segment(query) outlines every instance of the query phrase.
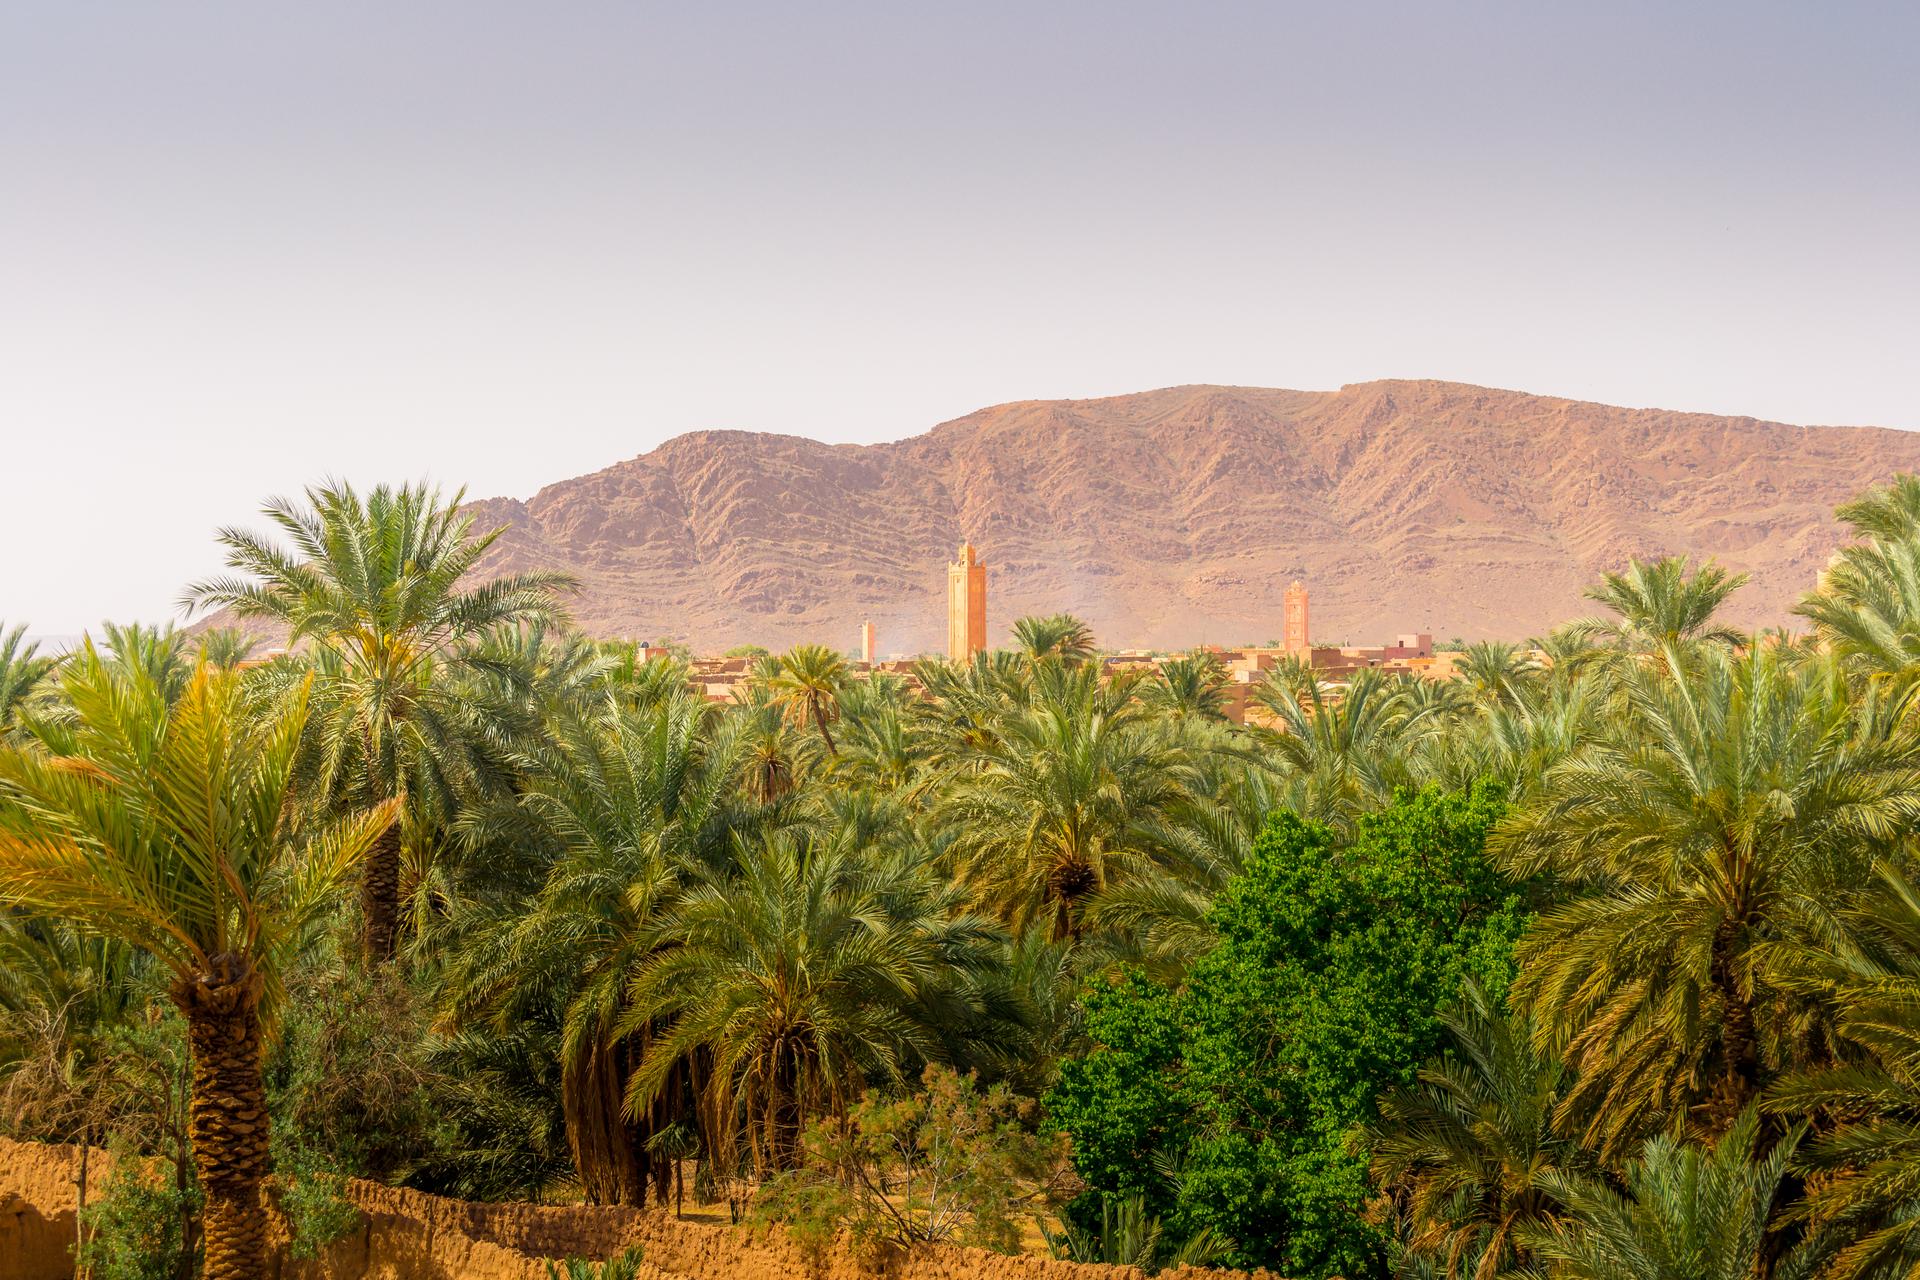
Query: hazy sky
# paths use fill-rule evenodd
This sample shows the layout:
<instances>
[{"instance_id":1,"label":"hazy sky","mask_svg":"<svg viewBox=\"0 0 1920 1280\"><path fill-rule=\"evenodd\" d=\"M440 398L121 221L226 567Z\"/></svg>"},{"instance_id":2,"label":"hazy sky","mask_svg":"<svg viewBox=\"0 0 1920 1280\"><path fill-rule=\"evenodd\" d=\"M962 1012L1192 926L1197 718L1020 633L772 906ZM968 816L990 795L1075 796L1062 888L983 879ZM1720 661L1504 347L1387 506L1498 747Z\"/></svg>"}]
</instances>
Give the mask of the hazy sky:
<instances>
[{"instance_id":1,"label":"hazy sky","mask_svg":"<svg viewBox=\"0 0 1920 1280\"><path fill-rule=\"evenodd\" d=\"M61 633L112 617L170 617L181 582L217 567L215 526L253 522L260 499L332 473L363 483L423 476L514 496L638 453L690 428L737 427L861 441L900 437L1000 400L1116 393L1194 381L1319 388L1384 376L1434 376L1639 405L1920 429L1920 4L1896 3L951 3L187 3L0 2L0 617Z\"/></svg>"}]
</instances>

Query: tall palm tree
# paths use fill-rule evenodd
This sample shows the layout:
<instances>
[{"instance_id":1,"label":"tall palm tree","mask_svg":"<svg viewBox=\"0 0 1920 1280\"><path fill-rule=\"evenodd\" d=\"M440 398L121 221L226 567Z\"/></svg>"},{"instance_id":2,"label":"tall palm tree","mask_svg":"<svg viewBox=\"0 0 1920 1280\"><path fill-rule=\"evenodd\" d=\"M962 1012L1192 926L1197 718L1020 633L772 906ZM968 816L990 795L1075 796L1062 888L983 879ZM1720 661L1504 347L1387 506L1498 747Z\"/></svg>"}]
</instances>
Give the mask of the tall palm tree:
<instances>
[{"instance_id":1,"label":"tall palm tree","mask_svg":"<svg viewBox=\"0 0 1920 1280\"><path fill-rule=\"evenodd\" d=\"M1157 979L1176 984L1193 960L1208 950L1217 935L1206 917L1217 895L1243 868L1255 842L1275 810L1297 808L1300 800L1291 782L1260 758L1249 758L1235 733L1223 726L1210 733L1211 741L1189 741L1184 748L1193 772L1188 788L1159 815L1147 817L1138 827L1140 854L1090 902L1086 920L1101 931L1097 949L1107 958L1142 968Z\"/></svg>"},{"instance_id":2,"label":"tall palm tree","mask_svg":"<svg viewBox=\"0 0 1920 1280\"><path fill-rule=\"evenodd\" d=\"M152 679L168 700L176 699L185 689L195 668L186 644L186 636L174 626L157 627L140 623L124 624L105 622L102 627L105 646L101 658L113 669L128 676L142 674Z\"/></svg>"},{"instance_id":3,"label":"tall palm tree","mask_svg":"<svg viewBox=\"0 0 1920 1280\"><path fill-rule=\"evenodd\" d=\"M1362 810L1386 801L1395 786L1409 780L1403 742L1416 721L1409 711L1406 685L1398 678L1373 670L1358 671L1342 690L1319 680L1311 671L1296 664L1276 669L1252 697L1271 717L1271 726L1263 731L1262 740L1302 782L1301 816L1345 829Z\"/></svg>"},{"instance_id":4,"label":"tall palm tree","mask_svg":"<svg viewBox=\"0 0 1920 1280\"><path fill-rule=\"evenodd\" d=\"M1775 1074L1801 1056L1805 1006L1780 989L1761 960L1767 948L1803 935L1806 902L1842 903L1865 882L1873 857L1920 815L1920 759L1911 736L1862 723L1834 663L1794 661L1769 647L1738 656L1710 652L1685 667L1619 666L1619 719L1546 775L1496 832L1494 850L1516 874L1554 876L1569 894L1541 915L1519 949L1518 999L1532 1008L1543 1043L1561 1044L1579 1077L1564 1115L1586 1117L1588 1138L1611 1156L1648 1131L1678 1123L1711 1140L1725 1133Z\"/></svg>"},{"instance_id":5,"label":"tall palm tree","mask_svg":"<svg viewBox=\"0 0 1920 1280\"><path fill-rule=\"evenodd\" d=\"M1199 652L1161 662L1155 677L1143 686L1143 697L1152 704L1171 713L1223 720L1229 696L1227 673L1219 658L1209 653Z\"/></svg>"},{"instance_id":6,"label":"tall palm tree","mask_svg":"<svg viewBox=\"0 0 1920 1280\"><path fill-rule=\"evenodd\" d=\"M1910 473L1897 473L1887 485L1873 488L1837 508L1836 514L1840 520L1852 526L1858 536L1886 542L1903 541L1920 535L1920 476Z\"/></svg>"},{"instance_id":7,"label":"tall palm tree","mask_svg":"<svg viewBox=\"0 0 1920 1280\"><path fill-rule=\"evenodd\" d=\"M779 659L779 670L767 683L775 701L794 724L810 724L818 731L829 754L837 756L837 749L828 726L838 715L837 697L847 674L845 662L839 653L824 646L809 644L795 647Z\"/></svg>"},{"instance_id":8,"label":"tall palm tree","mask_svg":"<svg viewBox=\"0 0 1920 1280\"><path fill-rule=\"evenodd\" d=\"M627 1085L653 1034L648 1026L621 1027L621 1019L631 1007L630 985L655 951L670 944L667 919L688 884L704 871L725 865L730 842L748 819L732 802L742 758L740 738L728 728L710 734L706 708L684 690L670 702L638 711L611 702L588 716L556 720L551 744L529 763L524 803L548 825L564 851L529 910L473 948L461 985L469 1022L480 1018L503 1030L520 1024L541 1001L557 1007L561 1021L561 1087L570 1152L587 1197L598 1203L644 1203L650 1183L662 1197L671 1166L650 1161L647 1142L686 1117L681 1096L692 1087L683 1062L679 1090L665 1090L637 1112L624 1109Z\"/></svg>"},{"instance_id":9,"label":"tall palm tree","mask_svg":"<svg viewBox=\"0 0 1920 1280\"><path fill-rule=\"evenodd\" d=\"M1497 641L1484 641L1469 645L1461 654L1455 673L1481 704L1512 704L1518 702L1540 673L1541 668L1530 652L1515 644Z\"/></svg>"},{"instance_id":10,"label":"tall palm tree","mask_svg":"<svg viewBox=\"0 0 1920 1280\"><path fill-rule=\"evenodd\" d=\"M1561 1207L1544 1184L1544 1175L1580 1162L1577 1151L1553 1131L1553 1115L1568 1073L1556 1057L1537 1048L1525 1016L1508 1014L1477 981L1467 981L1459 1005L1440 1017L1447 1037L1445 1052L1422 1069L1417 1084L1390 1090L1380 1099L1380 1116L1369 1133L1373 1174L1405 1222L1408 1260L1429 1263L1449 1280L1485 1280L1527 1272L1533 1263L1530 1237L1549 1228Z\"/></svg>"},{"instance_id":11,"label":"tall palm tree","mask_svg":"<svg viewBox=\"0 0 1920 1280\"><path fill-rule=\"evenodd\" d=\"M1598 1176L1550 1172L1540 1178L1543 1187L1565 1210L1550 1229L1532 1234L1533 1248L1552 1276L1575 1280L1765 1280L1807 1274L1802 1258L1790 1256L1776 1263L1770 1255L1768 1231L1794 1142L1791 1136L1763 1154L1759 1149L1760 1124L1749 1110L1711 1148L1687 1144L1667 1134L1652 1139L1624 1171L1624 1192Z\"/></svg>"},{"instance_id":12,"label":"tall palm tree","mask_svg":"<svg viewBox=\"0 0 1920 1280\"><path fill-rule=\"evenodd\" d=\"M1033 665L1019 654L1007 650L977 651L966 664L933 659L916 664L916 676L927 695L910 709L911 717L920 723L929 751L929 764L938 772L964 771L980 749L998 738L1002 720L1033 703L1035 685Z\"/></svg>"},{"instance_id":13,"label":"tall palm tree","mask_svg":"<svg viewBox=\"0 0 1920 1280\"><path fill-rule=\"evenodd\" d=\"M928 751L909 712L896 702L883 701L846 714L842 722L844 754L835 775L837 784L890 794L919 789Z\"/></svg>"},{"instance_id":14,"label":"tall palm tree","mask_svg":"<svg viewBox=\"0 0 1920 1280\"><path fill-rule=\"evenodd\" d=\"M643 1113L669 1088L685 1060L698 1055L712 1063L702 1087L702 1112L712 1133L736 1133L755 1171L763 1176L797 1166L804 1125L816 1115L845 1116L870 1076L899 1083L909 1063L944 1058L940 1029L926 1015L929 989L992 961L993 930L953 908L922 864L879 858L851 842L780 835L741 848L733 871L690 888L676 914L672 944L647 960L632 983L620 1030L655 1029L626 1094L629 1110Z\"/></svg>"},{"instance_id":15,"label":"tall palm tree","mask_svg":"<svg viewBox=\"0 0 1920 1280\"><path fill-rule=\"evenodd\" d=\"M1789 1117L1822 1117L1826 1122L1804 1151L1805 1162L1815 1174L1793 1216L1828 1235L1838 1247L1824 1274L1836 1280L1859 1280L1881 1274L1911 1274L1920 1263L1920 1206L1913 1194L1914 1171L1920 1167L1920 890L1900 865L1884 862L1867 897L1837 913L1816 942L1778 953L1783 983L1816 995L1833 1008L1835 1032L1844 1044L1834 1061L1783 1078L1768 1092L1767 1109Z\"/></svg>"},{"instance_id":16,"label":"tall palm tree","mask_svg":"<svg viewBox=\"0 0 1920 1280\"><path fill-rule=\"evenodd\" d=\"M30 707L58 663L58 658L40 655L38 644L25 638L25 624L19 624L9 630L0 629L0 738L12 730L21 712Z\"/></svg>"},{"instance_id":17,"label":"tall palm tree","mask_svg":"<svg viewBox=\"0 0 1920 1280\"><path fill-rule=\"evenodd\" d=\"M1072 614L1060 613L1052 615L1023 617L1014 623L1013 632L1016 646L1029 660L1038 661L1051 658L1069 664L1078 663L1092 656L1095 650L1094 636L1087 624Z\"/></svg>"},{"instance_id":18,"label":"tall palm tree","mask_svg":"<svg viewBox=\"0 0 1920 1280\"><path fill-rule=\"evenodd\" d=\"M1824 575L1820 589L1806 597L1795 611L1812 622L1815 635L1843 659L1853 674L1906 691L1920 681L1920 539L1853 544L1838 550Z\"/></svg>"},{"instance_id":19,"label":"tall palm tree","mask_svg":"<svg viewBox=\"0 0 1920 1280\"><path fill-rule=\"evenodd\" d=\"M1730 573L1710 560L1696 570L1685 557L1667 557L1651 561L1631 560L1625 572L1603 574L1601 582L1587 590L1586 597L1606 607L1615 617L1585 621L1578 629L1589 639L1627 652L1651 656L1671 663L1697 646L1737 646L1746 640L1745 634L1713 620L1725 600L1748 581L1747 573Z\"/></svg>"},{"instance_id":20,"label":"tall palm tree","mask_svg":"<svg viewBox=\"0 0 1920 1280\"><path fill-rule=\"evenodd\" d=\"M205 1274L212 1280L241 1280L266 1274L266 1215L259 1193L269 1156L269 1124L261 1073L262 1013L277 995L281 961L327 898L396 815L393 802L322 826L303 826L287 790L306 709L297 697L261 724L247 719L238 677L201 666L175 701L146 669L113 670L90 646L63 669L62 690L74 713L39 745L0 748L0 904L24 907L146 951L171 973L170 995L186 1019L193 1060L191 1123L195 1162L204 1196Z\"/></svg>"},{"instance_id":21,"label":"tall palm tree","mask_svg":"<svg viewBox=\"0 0 1920 1280\"><path fill-rule=\"evenodd\" d=\"M409 786L455 786L464 766L461 721L468 708L433 678L436 666L461 659L460 643L502 625L559 617L559 594L574 584L568 575L546 572L507 575L465 586L503 529L473 536L473 517L460 511L463 490L446 500L425 485L374 488L364 498L345 482L308 488L304 504L276 498L263 511L293 549L287 551L266 536L230 527L219 534L230 566L241 574L191 585L183 602L187 608L226 608L238 619L270 621L288 627L290 646L309 640L330 655L315 731L319 790L349 808L408 798ZM401 858L400 830L390 826L365 862L362 899L365 950L376 963L391 958L395 947Z\"/></svg>"},{"instance_id":22,"label":"tall palm tree","mask_svg":"<svg viewBox=\"0 0 1920 1280\"><path fill-rule=\"evenodd\" d=\"M762 805L773 805L793 794L803 779L800 744L784 713L771 703L753 702L737 709L733 714L743 745L744 767L743 782L747 794Z\"/></svg>"},{"instance_id":23,"label":"tall palm tree","mask_svg":"<svg viewBox=\"0 0 1920 1280\"><path fill-rule=\"evenodd\" d=\"M1420 736L1424 750L1415 760L1418 779L1452 789L1467 788L1477 779L1489 777L1505 782L1510 798L1523 799L1546 772L1595 736L1606 720L1609 683L1584 668L1570 672L1560 668L1529 683L1520 696L1511 700L1474 699L1463 716L1425 719Z\"/></svg>"},{"instance_id":24,"label":"tall palm tree","mask_svg":"<svg viewBox=\"0 0 1920 1280\"><path fill-rule=\"evenodd\" d=\"M237 668L248 662L259 643L258 638L237 628L223 627L208 630L200 635L197 646L198 660L222 669Z\"/></svg>"},{"instance_id":25,"label":"tall palm tree","mask_svg":"<svg viewBox=\"0 0 1920 1280\"><path fill-rule=\"evenodd\" d=\"M1018 929L1035 918L1049 918L1055 939L1080 936L1084 908L1108 882L1109 862L1142 853L1140 829L1184 795L1184 752L1119 684L1102 686L1091 663L1076 668L1041 668L1044 687L1030 707L1006 716L993 737L972 753L971 770L955 779L941 803L941 813L954 832L953 849L961 875L985 904Z\"/></svg>"}]
</instances>

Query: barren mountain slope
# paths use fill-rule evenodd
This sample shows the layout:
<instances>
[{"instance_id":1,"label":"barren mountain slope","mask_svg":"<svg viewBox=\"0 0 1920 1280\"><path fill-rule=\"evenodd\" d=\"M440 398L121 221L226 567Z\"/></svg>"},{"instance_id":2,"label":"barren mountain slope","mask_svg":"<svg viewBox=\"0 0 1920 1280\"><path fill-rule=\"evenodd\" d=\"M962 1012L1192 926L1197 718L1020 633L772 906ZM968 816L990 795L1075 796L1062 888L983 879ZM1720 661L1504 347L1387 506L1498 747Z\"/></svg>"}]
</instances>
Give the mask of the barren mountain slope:
<instances>
[{"instance_id":1,"label":"barren mountain slope","mask_svg":"<svg viewBox=\"0 0 1920 1280\"><path fill-rule=\"evenodd\" d=\"M1753 572L1753 583L1733 600L1730 621L1779 624L1842 537L1832 507L1895 470L1920 468L1920 434L1870 428L1796 427L1741 418L1636 410L1440 382L1384 381L1323 393L1196 385L1097 400L1013 403L983 410L898 443L835 447L796 437L737 432L695 432L598 473L548 486L528 502L498 498L475 504L482 525L508 524L492 567L568 567L584 580L575 616L594 633L686 639L703 652L747 640L778 648L809 639L852 649L862 617L876 621L883 652L934 650L945 642L945 564L962 537L973 539L989 566L989 625L997 643L1019 615L1068 609L1087 618L1105 643L1133 647L1264 640L1279 633L1281 590L1296 576L1311 586L1315 639L1363 641L1417 628L1442 635L1521 637L1584 611L1581 587L1631 556L1683 552Z\"/></svg>"}]
</instances>

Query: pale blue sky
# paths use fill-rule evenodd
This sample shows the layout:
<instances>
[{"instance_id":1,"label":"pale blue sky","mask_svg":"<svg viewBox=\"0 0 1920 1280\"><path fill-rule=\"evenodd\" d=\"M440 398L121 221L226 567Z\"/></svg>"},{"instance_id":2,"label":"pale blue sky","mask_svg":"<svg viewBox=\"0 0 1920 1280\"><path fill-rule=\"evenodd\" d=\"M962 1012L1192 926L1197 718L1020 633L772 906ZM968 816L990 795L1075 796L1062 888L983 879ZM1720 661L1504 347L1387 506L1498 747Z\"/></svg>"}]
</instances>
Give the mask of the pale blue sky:
<instances>
[{"instance_id":1,"label":"pale blue sky","mask_svg":"<svg viewBox=\"0 0 1920 1280\"><path fill-rule=\"evenodd\" d=\"M1435 376L1616 402L1817 422L1920 426L1920 4L1130 4L148 3L0 2L0 617L61 633L111 617L165 618L182 582L217 565L211 531L316 477L433 478L516 497L708 426L865 441L904 436L989 403L1209 381L1319 389L1382 376Z\"/></svg>"}]
</instances>

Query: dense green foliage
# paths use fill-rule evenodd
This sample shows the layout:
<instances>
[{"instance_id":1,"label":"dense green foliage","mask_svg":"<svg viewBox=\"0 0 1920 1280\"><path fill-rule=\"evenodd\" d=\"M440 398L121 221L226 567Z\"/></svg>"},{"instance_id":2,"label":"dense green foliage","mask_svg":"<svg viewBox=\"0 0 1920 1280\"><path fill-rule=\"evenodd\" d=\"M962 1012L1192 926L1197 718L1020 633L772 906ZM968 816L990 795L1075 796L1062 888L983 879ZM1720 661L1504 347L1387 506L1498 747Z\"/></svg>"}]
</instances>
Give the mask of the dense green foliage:
<instances>
[{"instance_id":1,"label":"dense green foliage","mask_svg":"<svg viewBox=\"0 0 1920 1280\"><path fill-rule=\"evenodd\" d=\"M20 1137L117 1145L162 1175L93 1177L86 1220L97 1274L141 1274L140 1250L223 1277L251 1274L265 1194L279 1199L306 1253L353 1224L338 1181L351 1174L467 1197L718 1207L823 1240L840 1228L895 1245L957 1239L1009 1250L1042 1234L1058 1256L1144 1265L1251 1263L1306 1277L1896 1277L1920 1265L1920 867L1920 482L1904 476L1841 510L1859 534L1800 608L1810 635L1738 633L1721 616L1739 576L1674 559L1632 563L1593 587L1597 613L1528 642L1459 644L1447 680L1371 668L1338 677L1286 657L1246 689L1207 651L1108 668L1088 627L1068 614L1019 620L1008 648L900 673L866 672L825 647L759 652L730 704L696 693L683 651L586 638L565 626L565 579L480 573L491 535L429 489L321 487L268 513L291 549L243 531L222 534L235 572L193 595L291 634L291 652L268 653L244 630L107 626L77 654L49 655L0 627L0 1128Z\"/></svg>"},{"instance_id":2,"label":"dense green foliage","mask_svg":"<svg viewBox=\"0 0 1920 1280\"><path fill-rule=\"evenodd\" d=\"M1512 943L1524 926L1524 904L1485 856L1486 837L1504 809L1496 786L1467 793L1408 792L1360 820L1351 841L1287 812L1276 815L1211 913L1220 938L1175 992L1134 980L1091 998L1087 1033L1097 1048L1066 1063L1047 1103L1055 1121L1073 1137L1082 1176L1103 1195L1140 1191L1185 1235L1204 1229L1235 1243L1236 1259L1302 1276L1356 1275L1375 1266L1385 1246L1354 1211L1366 1194L1366 1159L1350 1142L1384 1089L1410 1083L1414 1068L1438 1048L1441 1015L1469 978L1502 990L1510 979Z\"/></svg>"}]
</instances>

